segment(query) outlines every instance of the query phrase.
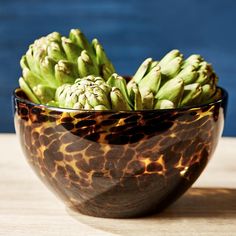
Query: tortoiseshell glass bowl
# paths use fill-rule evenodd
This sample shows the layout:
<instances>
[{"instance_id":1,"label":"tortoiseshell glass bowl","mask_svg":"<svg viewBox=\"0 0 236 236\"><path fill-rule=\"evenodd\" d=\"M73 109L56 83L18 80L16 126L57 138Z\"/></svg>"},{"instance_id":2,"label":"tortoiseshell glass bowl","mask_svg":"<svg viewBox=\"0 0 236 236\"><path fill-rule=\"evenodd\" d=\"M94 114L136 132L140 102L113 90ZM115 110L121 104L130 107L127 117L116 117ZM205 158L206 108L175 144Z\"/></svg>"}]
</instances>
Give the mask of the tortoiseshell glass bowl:
<instances>
[{"instance_id":1,"label":"tortoiseshell glass bowl","mask_svg":"<svg viewBox=\"0 0 236 236\"><path fill-rule=\"evenodd\" d=\"M135 217L160 211L169 205L187 190L200 175L214 151L223 129L224 118L227 101L227 92L222 89L222 98L216 102L196 107L188 108L164 110L124 111L117 112L111 111L85 111L69 109L63 109L34 104L27 100L22 90L18 89L14 92L15 125L26 158L38 176L64 201L66 205L81 213L94 216L118 218Z\"/></svg>"}]
</instances>

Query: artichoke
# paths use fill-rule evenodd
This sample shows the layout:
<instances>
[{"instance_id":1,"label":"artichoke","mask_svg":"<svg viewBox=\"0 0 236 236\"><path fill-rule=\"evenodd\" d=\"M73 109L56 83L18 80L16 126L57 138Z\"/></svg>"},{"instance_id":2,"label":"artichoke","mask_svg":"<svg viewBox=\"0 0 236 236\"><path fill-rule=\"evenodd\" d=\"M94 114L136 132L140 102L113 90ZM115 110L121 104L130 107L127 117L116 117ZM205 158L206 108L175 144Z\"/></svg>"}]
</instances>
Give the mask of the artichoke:
<instances>
[{"instance_id":1,"label":"artichoke","mask_svg":"<svg viewBox=\"0 0 236 236\"><path fill-rule=\"evenodd\" d=\"M54 100L56 89L63 84L73 84L75 80L89 75L102 76L106 81L115 71L113 66L106 55L100 43L95 39L90 44L82 32L78 29L72 29L68 38L62 36L56 32L50 34L37 40L32 44L30 45L28 50L22 58L20 63L22 68L22 76L19 80L20 87L28 96L30 100L36 103L47 104L52 104Z\"/></svg>"},{"instance_id":2,"label":"artichoke","mask_svg":"<svg viewBox=\"0 0 236 236\"><path fill-rule=\"evenodd\" d=\"M103 78L90 75L86 77L77 79L74 84L65 84L59 87L56 92L55 99L59 107L66 108L80 109L93 110L131 110L129 105L122 93L117 87L112 87L107 84Z\"/></svg>"},{"instance_id":3,"label":"artichoke","mask_svg":"<svg viewBox=\"0 0 236 236\"><path fill-rule=\"evenodd\" d=\"M138 86L141 94L143 109L157 109L174 108L186 106L195 105L212 101L218 93L217 90L217 83L218 79L211 65L204 60L200 55L192 55L185 60L184 60L183 56L179 51L175 49L166 54L160 61L154 61L150 58L147 58L141 65L127 86L130 87L131 83L135 82Z\"/></svg>"}]
</instances>

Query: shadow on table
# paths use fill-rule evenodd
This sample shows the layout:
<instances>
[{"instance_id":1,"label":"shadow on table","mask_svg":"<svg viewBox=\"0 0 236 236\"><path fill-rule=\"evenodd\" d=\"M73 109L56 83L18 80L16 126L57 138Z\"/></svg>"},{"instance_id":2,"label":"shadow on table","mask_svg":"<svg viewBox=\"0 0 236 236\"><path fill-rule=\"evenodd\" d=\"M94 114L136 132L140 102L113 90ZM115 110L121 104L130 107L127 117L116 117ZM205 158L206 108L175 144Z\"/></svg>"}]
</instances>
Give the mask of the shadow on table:
<instances>
[{"instance_id":1,"label":"shadow on table","mask_svg":"<svg viewBox=\"0 0 236 236\"><path fill-rule=\"evenodd\" d=\"M124 235L129 231L129 235L133 235L131 231L133 229L137 229L134 231L138 232L140 226L140 231L144 232L146 228L146 230L156 227L156 230L158 230L158 223L160 222L168 227L168 224L173 224L174 220L178 220L184 219L190 221L194 219L209 218L215 219L220 218L225 218L223 219L232 218L236 218L236 189L216 188L192 188L177 201L164 211L161 213L148 216L142 218L132 219L110 219L98 218L82 215L77 213L70 210L67 212L72 216L80 222L90 226L91 227L112 233L118 233Z\"/></svg>"},{"instance_id":2,"label":"shadow on table","mask_svg":"<svg viewBox=\"0 0 236 236\"><path fill-rule=\"evenodd\" d=\"M175 218L182 217L223 217L221 216L228 217L236 217L236 189L218 188L191 188L177 201L163 212L159 214L148 217L171 217Z\"/></svg>"}]
</instances>

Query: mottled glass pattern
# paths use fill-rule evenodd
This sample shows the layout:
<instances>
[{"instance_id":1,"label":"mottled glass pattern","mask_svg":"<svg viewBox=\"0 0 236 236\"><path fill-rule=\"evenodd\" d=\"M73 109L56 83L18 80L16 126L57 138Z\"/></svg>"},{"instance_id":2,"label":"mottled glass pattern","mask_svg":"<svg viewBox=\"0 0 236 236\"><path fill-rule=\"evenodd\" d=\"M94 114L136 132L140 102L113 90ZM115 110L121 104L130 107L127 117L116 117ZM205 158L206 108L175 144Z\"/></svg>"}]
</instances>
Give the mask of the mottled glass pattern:
<instances>
[{"instance_id":1,"label":"mottled glass pattern","mask_svg":"<svg viewBox=\"0 0 236 236\"><path fill-rule=\"evenodd\" d=\"M190 108L163 110L123 111L118 112L108 111L85 111L62 109L38 105L27 101L23 92L18 89L14 95L15 121L16 130L20 140L23 151L31 167L46 185L62 198L66 205L81 213L94 216L120 218L140 216L162 210L184 193L194 182L202 172L213 153L223 129L224 118L227 101L227 93L222 89L222 99L210 104Z\"/></svg>"}]
</instances>

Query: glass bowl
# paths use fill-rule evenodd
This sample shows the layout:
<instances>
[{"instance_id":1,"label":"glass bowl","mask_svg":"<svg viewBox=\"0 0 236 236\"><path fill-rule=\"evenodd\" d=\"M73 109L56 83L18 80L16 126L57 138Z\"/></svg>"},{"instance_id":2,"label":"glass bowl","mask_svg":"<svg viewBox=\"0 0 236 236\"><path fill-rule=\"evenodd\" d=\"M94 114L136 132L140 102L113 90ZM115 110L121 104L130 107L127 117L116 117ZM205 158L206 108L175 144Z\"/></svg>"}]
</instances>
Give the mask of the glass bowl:
<instances>
[{"instance_id":1,"label":"glass bowl","mask_svg":"<svg viewBox=\"0 0 236 236\"><path fill-rule=\"evenodd\" d=\"M199 176L208 162L214 151L222 133L227 102L227 92L221 87L222 97L215 102L199 106L174 109L158 110L123 111L89 111L59 108L36 104L29 101L21 89L15 89L13 98L15 127L24 153L30 165L43 182L64 201L65 205L78 212L92 216L118 218L136 217L161 211L185 192Z\"/></svg>"}]
</instances>

